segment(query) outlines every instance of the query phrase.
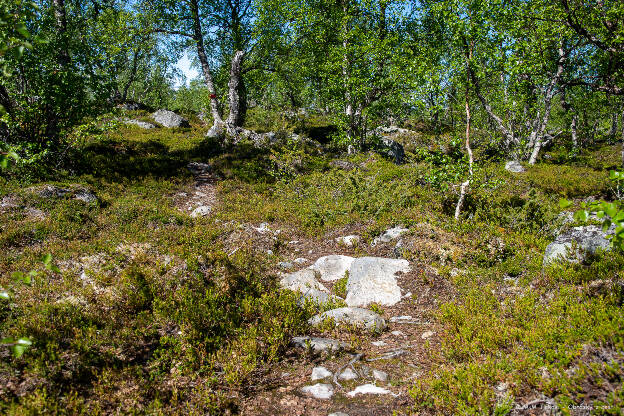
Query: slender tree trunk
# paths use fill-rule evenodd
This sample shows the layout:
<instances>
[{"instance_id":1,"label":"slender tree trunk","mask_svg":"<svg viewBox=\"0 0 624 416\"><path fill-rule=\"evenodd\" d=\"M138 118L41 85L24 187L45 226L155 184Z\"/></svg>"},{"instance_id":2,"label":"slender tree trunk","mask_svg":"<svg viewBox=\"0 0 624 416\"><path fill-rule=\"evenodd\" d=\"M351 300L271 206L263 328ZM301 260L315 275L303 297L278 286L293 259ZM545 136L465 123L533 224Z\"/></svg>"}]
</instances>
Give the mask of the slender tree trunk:
<instances>
[{"instance_id":1,"label":"slender tree trunk","mask_svg":"<svg viewBox=\"0 0 624 416\"><path fill-rule=\"evenodd\" d=\"M56 30L61 42L61 46L58 52L57 60L60 66L63 67L67 66L70 62L69 54L67 48L67 38L66 40L67 25L65 4L64 0L53 0L54 14L56 22Z\"/></svg>"},{"instance_id":2,"label":"slender tree trunk","mask_svg":"<svg viewBox=\"0 0 624 416\"><path fill-rule=\"evenodd\" d=\"M137 48L133 53L132 66L130 71L130 75L128 80L124 86L122 96L122 103L126 102L129 89L131 85L135 80L138 66L138 58L139 52Z\"/></svg>"},{"instance_id":3,"label":"slender tree trunk","mask_svg":"<svg viewBox=\"0 0 624 416\"><path fill-rule=\"evenodd\" d=\"M544 113L540 120L538 117L538 123L532 134L533 148L529 160L529 164L534 165L545 140L544 134L547 124L550 118L552 100L556 92L556 86L559 82L564 70L564 65L567 59L567 55L561 45L558 50L559 58L557 62L557 69L549 84L544 97Z\"/></svg>"},{"instance_id":4,"label":"slender tree trunk","mask_svg":"<svg viewBox=\"0 0 624 416\"><path fill-rule=\"evenodd\" d=\"M197 51L204 79L210 95L210 107L211 115L213 118L213 126L220 130L221 130L224 123L221 117L219 102L217 96L214 82L207 55L205 49L202 30L199 15L198 0L189 0L193 22L193 38L196 43Z\"/></svg>"},{"instance_id":5,"label":"slender tree trunk","mask_svg":"<svg viewBox=\"0 0 624 416\"><path fill-rule=\"evenodd\" d=\"M470 141L471 115L469 101L471 70L471 63L473 47L473 43L470 43L470 46L466 45L468 49L466 53L466 79L465 102L466 123L465 140L465 145L467 153L469 157L469 175L467 180L461 184L460 192L460 196L456 206L454 219L458 221L473 174L473 156Z\"/></svg>"},{"instance_id":6,"label":"slender tree trunk","mask_svg":"<svg viewBox=\"0 0 624 416\"><path fill-rule=\"evenodd\" d=\"M234 53L231 63L230 76L228 85L229 89L228 95L229 101L229 114L226 123L229 130L235 130L236 127L242 127L244 122L247 108L246 97L246 92L241 70L244 52L239 50Z\"/></svg>"}]
</instances>

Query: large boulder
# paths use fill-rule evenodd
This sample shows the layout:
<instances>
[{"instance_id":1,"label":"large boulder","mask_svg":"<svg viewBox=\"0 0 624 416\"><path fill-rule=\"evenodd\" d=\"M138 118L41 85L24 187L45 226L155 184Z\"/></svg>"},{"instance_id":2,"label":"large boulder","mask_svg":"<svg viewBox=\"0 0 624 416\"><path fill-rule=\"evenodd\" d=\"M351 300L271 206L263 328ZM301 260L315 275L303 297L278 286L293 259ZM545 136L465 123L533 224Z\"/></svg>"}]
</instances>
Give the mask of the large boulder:
<instances>
[{"instance_id":1,"label":"large boulder","mask_svg":"<svg viewBox=\"0 0 624 416\"><path fill-rule=\"evenodd\" d=\"M558 235L554 241L548 245L545 251L543 262L544 266L558 260L572 262L580 262L586 260L588 256L594 254L599 250L607 251L611 249L610 241L607 237L615 232L613 226L605 232L600 226L588 225L589 226L574 227Z\"/></svg>"},{"instance_id":2,"label":"large boulder","mask_svg":"<svg viewBox=\"0 0 624 416\"><path fill-rule=\"evenodd\" d=\"M171 111L163 109L160 109L152 114L152 118L158 123L164 126L169 128L186 127L190 127L189 121L177 114Z\"/></svg>"},{"instance_id":3,"label":"large boulder","mask_svg":"<svg viewBox=\"0 0 624 416\"><path fill-rule=\"evenodd\" d=\"M320 278L324 281L331 281L338 280L344 277L346 271L348 271L354 259L353 257L341 255L330 255L319 258L310 268L319 272Z\"/></svg>"},{"instance_id":4,"label":"large boulder","mask_svg":"<svg viewBox=\"0 0 624 416\"><path fill-rule=\"evenodd\" d=\"M387 138L382 138L380 142L380 152L389 158L392 159L395 164L401 164L404 162L404 158L405 154L403 146L399 143L391 139Z\"/></svg>"},{"instance_id":5,"label":"large boulder","mask_svg":"<svg viewBox=\"0 0 624 416\"><path fill-rule=\"evenodd\" d=\"M333 319L335 326L348 325L358 327L362 327L368 330L375 331L382 331L386 326L386 322L380 315L372 311L362 308L344 307L331 310L315 316L309 320L309 324L313 326L319 325L329 319Z\"/></svg>"},{"instance_id":6,"label":"large boulder","mask_svg":"<svg viewBox=\"0 0 624 416\"><path fill-rule=\"evenodd\" d=\"M346 302L348 306L352 306L364 307L372 303L375 303L386 306L393 306L401 300L401 290L398 285L396 278L396 273L401 272L407 272L410 270L408 261L403 259L395 259L368 257L362 257L354 260L349 270L349 277L347 283L347 293Z\"/></svg>"}]
</instances>

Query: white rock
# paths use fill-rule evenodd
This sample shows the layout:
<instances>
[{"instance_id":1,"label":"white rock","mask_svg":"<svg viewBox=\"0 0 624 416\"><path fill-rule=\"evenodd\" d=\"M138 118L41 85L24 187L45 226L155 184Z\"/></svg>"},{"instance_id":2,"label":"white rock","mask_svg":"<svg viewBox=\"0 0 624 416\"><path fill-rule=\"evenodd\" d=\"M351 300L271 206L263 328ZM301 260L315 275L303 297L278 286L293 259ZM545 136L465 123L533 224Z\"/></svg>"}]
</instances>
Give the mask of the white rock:
<instances>
[{"instance_id":1,"label":"white rock","mask_svg":"<svg viewBox=\"0 0 624 416\"><path fill-rule=\"evenodd\" d=\"M321 283L316 280L315 272L309 269L306 269L285 275L280 281L282 288L301 293L306 298L321 304L328 302L335 297L330 296L329 291Z\"/></svg>"},{"instance_id":2,"label":"white rock","mask_svg":"<svg viewBox=\"0 0 624 416\"><path fill-rule=\"evenodd\" d=\"M332 413L331 413L327 416L349 416L348 414L341 412L334 412Z\"/></svg>"},{"instance_id":3,"label":"white rock","mask_svg":"<svg viewBox=\"0 0 624 416\"><path fill-rule=\"evenodd\" d=\"M358 378L358 376L356 372L350 368L347 368L339 375L339 379L344 380L353 380Z\"/></svg>"},{"instance_id":4,"label":"white rock","mask_svg":"<svg viewBox=\"0 0 624 416\"><path fill-rule=\"evenodd\" d=\"M323 281L334 281L342 278L345 276L345 272L349 269L355 258L342 255L330 255L319 258L310 268L319 272L320 276Z\"/></svg>"},{"instance_id":5,"label":"white rock","mask_svg":"<svg viewBox=\"0 0 624 416\"><path fill-rule=\"evenodd\" d=\"M373 370L373 377L378 381L382 382L386 382L388 377L388 375L386 372L379 370Z\"/></svg>"},{"instance_id":6,"label":"white rock","mask_svg":"<svg viewBox=\"0 0 624 416\"><path fill-rule=\"evenodd\" d=\"M392 394L389 390L379 387L373 384L366 384L357 387L352 391L346 394L350 397L354 397L359 394L376 394L380 395L385 394Z\"/></svg>"},{"instance_id":7,"label":"white rock","mask_svg":"<svg viewBox=\"0 0 624 416\"><path fill-rule=\"evenodd\" d=\"M400 227L395 227L387 230L378 237L375 238L371 244L373 247L381 243L387 243L399 237L403 234L409 231L408 229Z\"/></svg>"},{"instance_id":8,"label":"white rock","mask_svg":"<svg viewBox=\"0 0 624 416\"><path fill-rule=\"evenodd\" d=\"M349 236L344 236L336 238L335 241L339 244L349 247L352 247L358 245L361 239L360 236L356 235L347 235Z\"/></svg>"},{"instance_id":9,"label":"white rock","mask_svg":"<svg viewBox=\"0 0 624 416\"><path fill-rule=\"evenodd\" d=\"M153 124L146 122L138 120L132 119L126 119L122 121L125 122L123 123L130 125L135 125L143 129L152 129L157 127Z\"/></svg>"},{"instance_id":10,"label":"white rock","mask_svg":"<svg viewBox=\"0 0 624 416\"><path fill-rule=\"evenodd\" d=\"M301 258L296 258L293 262L298 265L302 265L308 262L308 259L300 257Z\"/></svg>"},{"instance_id":11,"label":"white rock","mask_svg":"<svg viewBox=\"0 0 624 416\"><path fill-rule=\"evenodd\" d=\"M427 339L434 335L436 333L432 331L425 331L421 336L422 340Z\"/></svg>"},{"instance_id":12,"label":"white rock","mask_svg":"<svg viewBox=\"0 0 624 416\"><path fill-rule=\"evenodd\" d=\"M409 261L401 259L394 259L367 257L362 257L354 260L349 270L349 277L346 288L347 292L346 302L348 306L358 306L362 307L375 303L386 306L393 306L401 300L401 290L398 285L395 274L399 272L409 272Z\"/></svg>"},{"instance_id":13,"label":"white rock","mask_svg":"<svg viewBox=\"0 0 624 416\"><path fill-rule=\"evenodd\" d=\"M204 205L196 208L191 212L190 216L193 218L203 217L209 215L211 211L211 206Z\"/></svg>"},{"instance_id":14,"label":"white rock","mask_svg":"<svg viewBox=\"0 0 624 416\"><path fill-rule=\"evenodd\" d=\"M377 347L381 347L387 345L384 341L375 341L370 343L372 344L372 345Z\"/></svg>"},{"instance_id":15,"label":"white rock","mask_svg":"<svg viewBox=\"0 0 624 416\"><path fill-rule=\"evenodd\" d=\"M393 331L390 333L395 336L402 336L406 335L401 331L397 330Z\"/></svg>"},{"instance_id":16,"label":"white rock","mask_svg":"<svg viewBox=\"0 0 624 416\"><path fill-rule=\"evenodd\" d=\"M507 161L505 165L505 169L510 172L515 173L520 173L525 171L524 167L517 161Z\"/></svg>"},{"instance_id":17,"label":"white rock","mask_svg":"<svg viewBox=\"0 0 624 416\"><path fill-rule=\"evenodd\" d=\"M272 231L270 229L268 226L268 223L262 223L258 226L260 227L252 227L254 230L261 234L264 234Z\"/></svg>"},{"instance_id":18,"label":"white rock","mask_svg":"<svg viewBox=\"0 0 624 416\"><path fill-rule=\"evenodd\" d=\"M314 385L301 388L301 392L306 395L317 399L326 400L330 399L333 396L334 392L332 385L328 384L319 383Z\"/></svg>"},{"instance_id":19,"label":"white rock","mask_svg":"<svg viewBox=\"0 0 624 416\"><path fill-rule=\"evenodd\" d=\"M363 327L369 330L380 331L386 328L385 320L381 316L374 312L366 309L360 308L345 307L331 310L315 316L308 321L310 325L317 326L331 317L334 321L336 326L343 324L352 325L358 327Z\"/></svg>"},{"instance_id":20,"label":"white rock","mask_svg":"<svg viewBox=\"0 0 624 416\"><path fill-rule=\"evenodd\" d=\"M294 337L291 342L296 346L300 348L308 348L308 346L315 352L336 352L343 349L347 347L348 345L342 342L335 340L327 338L310 337L306 336L299 337Z\"/></svg>"},{"instance_id":21,"label":"white rock","mask_svg":"<svg viewBox=\"0 0 624 416\"><path fill-rule=\"evenodd\" d=\"M311 380L314 381L323 379L332 376L332 372L331 372L324 367L321 366L313 368L311 376Z\"/></svg>"},{"instance_id":22,"label":"white rock","mask_svg":"<svg viewBox=\"0 0 624 416\"><path fill-rule=\"evenodd\" d=\"M166 127L172 128L175 127L190 127L188 120L171 111L163 109L161 109L152 114L152 118L158 123Z\"/></svg>"}]
</instances>

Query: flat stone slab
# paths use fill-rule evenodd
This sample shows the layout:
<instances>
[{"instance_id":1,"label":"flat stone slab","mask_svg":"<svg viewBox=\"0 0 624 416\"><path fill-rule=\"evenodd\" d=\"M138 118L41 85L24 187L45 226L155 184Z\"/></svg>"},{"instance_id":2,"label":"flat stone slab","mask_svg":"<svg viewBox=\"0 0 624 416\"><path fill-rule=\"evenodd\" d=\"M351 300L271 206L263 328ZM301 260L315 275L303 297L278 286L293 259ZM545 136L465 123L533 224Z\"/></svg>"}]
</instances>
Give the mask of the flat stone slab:
<instances>
[{"instance_id":1,"label":"flat stone slab","mask_svg":"<svg viewBox=\"0 0 624 416\"><path fill-rule=\"evenodd\" d=\"M333 319L336 326L343 325L352 325L358 327L363 327L368 330L381 331L386 328L386 322L381 316L374 312L363 308L345 307L331 310L315 316L308 321L313 326L319 325L328 319Z\"/></svg>"},{"instance_id":2,"label":"flat stone slab","mask_svg":"<svg viewBox=\"0 0 624 416\"><path fill-rule=\"evenodd\" d=\"M306 395L317 399L326 400L330 399L334 394L333 386L330 384L318 383L311 386L305 386L301 388L301 392Z\"/></svg>"},{"instance_id":3,"label":"flat stone slab","mask_svg":"<svg viewBox=\"0 0 624 416\"><path fill-rule=\"evenodd\" d=\"M324 379L332 376L334 374L328 370L324 367L321 366L313 368L311 376L311 380L314 381Z\"/></svg>"},{"instance_id":4,"label":"flat stone slab","mask_svg":"<svg viewBox=\"0 0 624 416\"><path fill-rule=\"evenodd\" d=\"M357 373L352 369L351 368L347 368L337 377L340 378L338 379L347 381L357 379L358 377Z\"/></svg>"},{"instance_id":5,"label":"flat stone slab","mask_svg":"<svg viewBox=\"0 0 624 416\"><path fill-rule=\"evenodd\" d=\"M401 300L401 290L398 285L395 274L399 272L407 272L410 270L408 261L403 259L393 259L369 257L362 257L354 260L349 270L349 277L346 288L347 292L346 302L348 306L355 307L365 307L372 303L375 303L386 306L393 306Z\"/></svg>"},{"instance_id":6,"label":"flat stone slab","mask_svg":"<svg viewBox=\"0 0 624 416\"><path fill-rule=\"evenodd\" d=\"M348 347L347 344L334 339L314 337L304 336L294 337L291 342L297 347L302 348L306 348L309 346L315 352L335 352L339 351Z\"/></svg>"},{"instance_id":7,"label":"flat stone slab","mask_svg":"<svg viewBox=\"0 0 624 416\"><path fill-rule=\"evenodd\" d=\"M198 218L203 217L209 215L212 210L212 207L207 205L203 205L196 208L191 212L190 216L193 218Z\"/></svg>"},{"instance_id":8,"label":"flat stone slab","mask_svg":"<svg viewBox=\"0 0 624 416\"><path fill-rule=\"evenodd\" d=\"M343 278L354 260L354 258L352 257L341 255L330 255L319 258L310 268L319 272L320 274L320 278L324 281L334 281Z\"/></svg>"},{"instance_id":9,"label":"flat stone slab","mask_svg":"<svg viewBox=\"0 0 624 416\"><path fill-rule=\"evenodd\" d=\"M386 389L377 386L373 384L367 384L356 387L353 391L345 394L350 397L354 397L360 394L370 394L381 395L392 394L392 392Z\"/></svg>"}]
</instances>

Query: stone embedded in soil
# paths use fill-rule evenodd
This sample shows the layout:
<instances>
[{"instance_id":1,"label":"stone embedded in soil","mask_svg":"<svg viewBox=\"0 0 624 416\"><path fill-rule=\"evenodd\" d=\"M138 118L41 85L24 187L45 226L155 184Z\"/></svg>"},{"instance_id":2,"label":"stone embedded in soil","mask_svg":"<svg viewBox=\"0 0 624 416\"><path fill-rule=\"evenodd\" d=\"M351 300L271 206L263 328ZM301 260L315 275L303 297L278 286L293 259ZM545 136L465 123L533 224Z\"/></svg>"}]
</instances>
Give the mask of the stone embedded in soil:
<instances>
[{"instance_id":1,"label":"stone embedded in soil","mask_svg":"<svg viewBox=\"0 0 624 416\"><path fill-rule=\"evenodd\" d=\"M317 399L326 400L331 399L334 393L332 385L330 384L317 383L317 384L310 386L306 386L301 388L301 392L306 395Z\"/></svg>"},{"instance_id":2,"label":"stone embedded in soil","mask_svg":"<svg viewBox=\"0 0 624 416\"><path fill-rule=\"evenodd\" d=\"M140 128L145 129L152 129L157 127L154 124L147 122L139 120L133 119L126 119L122 121L124 122L122 123L129 125L134 125Z\"/></svg>"},{"instance_id":3,"label":"stone embedded in soil","mask_svg":"<svg viewBox=\"0 0 624 416\"><path fill-rule=\"evenodd\" d=\"M279 262L278 265L279 268L283 270L290 270L294 268L294 265L290 262Z\"/></svg>"},{"instance_id":4,"label":"stone embedded in soil","mask_svg":"<svg viewBox=\"0 0 624 416\"><path fill-rule=\"evenodd\" d=\"M370 343L372 344L372 345L377 347L381 347L387 345L386 342L382 341L375 341Z\"/></svg>"},{"instance_id":5,"label":"stone embedded in soil","mask_svg":"<svg viewBox=\"0 0 624 416\"><path fill-rule=\"evenodd\" d=\"M408 229L400 227L395 227L387 230L378 237L375 238L371 244L373 247L381 243L387 243L398 238L403 234L409 231Z\"/></svg>"},{"instance_id":6,"label":"stone embedded in soil","mask_svg":"<svg viewBox=\"0 0 624 416\"><path fill-rule=\"evenodd\" d=\"M333 339L304 336L294 337L291 342L296 346L300 348L308 348L308 346L315 352L335 352L339 351L348 347L347 344Z\"/></svg>"},{"instance_id":7,"label":"stone embedded in soil","mask_svg":"<svg viewBox=\"0 0 624 416\"><path fill-rule=\"evenodd\" d=\"M357 379L358 377L357 373L352 369L351 368L347 368L339 375L339 379L348 381L351 380Z\"/></svg>"},{"instance_id":8,"label":"stone embedded in soil","mask_svg":"<svg viewBox=\"0 0 624 416\"><path fill-rule=\"evenodd\" d=\"M320 274L320 278L324 281L334 281L345 277L345 273L350 267L355 258L342 255L330 255L319 258L310 268L319 272Z\"/></svg>"},{"instance_id":9,"label":"stone embedded in soil","mask_svg":"<svg viewBox=\"0 0 624 416\"><path fill-rule=\"evenodd\" d=\"M308 321L311 325L316 326L331 318L334 322L336 326L343 325L352 325L358 327L363 327L366 329L376 331L382 331L386 326L385 320L378 314L372 311L366 309L360 308L345 307L331 310L315 316Z\"/></svg>"},{"instance_id":10,"label":"stone embedded in soil","mask_svg":"<svg viewBox=\"0 0 624 416\"><path fill-rule=\"evenodd\" d=\"M391 317L390 320L391 323L408 324L418 324L422 323L420 322L409 315L405 315L403 316Z\"/></svg>"},{"instance_id":11,"label":"stone embedded in soil","mask_svg":"<svg viewBox=\"0 0 624 416\"><path fill-rule=\"evenodd\" d=\"M77 191L74 195L74 199L82 201L88 204L94 203L98 201L98 199L95 194L87 190L82 189Z\"/></svg>"},{"instance_id":12,"label":"stone embedded in soil","mask_svg":"<svg viewBox=\"0 0 624 416\"><path fill-rule=\"evenodd\" d=\"M334 374L328 370L324 367L321 366L313 368L311 376L311 380L314 381L324 379L332 376Z\"/></svg>"},{"instance_id":13,"label":"stone embedded in soil","mask_svg":"<svg viewBox=\"0 0 624 416\"><path fill-rule=\"evenodd\" d=\"M341 412L334 412L332 413L331 413L327 416L349 416L348 414Z\"/></svg>"},{"instance_id":14,"label":"stone embedded in soil","mask_svg":"<svg viewBox=\"0 0 624 416\"><path fill-rule=\"evenodd\" d=\"M402 336L406 335L401 331L397 330L393 331L390 333L395 336Z\"/></svg>"},{"instance_id":15,"label":"stone embedded in soil","mask_svg":"<svg viewBox=\"0 0 624 416\"><path fill-rule=\"evenodd\" d=\"M308 262L308 259L300 257L301 258L296 258L293 262L297 265L302 265Z\"/></svg>"},{"instance_id":16,"label":"stone embedded in soil","mask_svg":"<svg viewBox=\"0 0 624 416\"><path fill-rule=\"evenodd\" d=\"M410 269L408 260L368 257L363 257L354 260L349 270L349 277L347 283L347 293L346 302L348 306L354 306L365 307L372 303L376 303L385 306L393 306L401 300L401 290L397 282L395 274L399 272L407 273Z\"/></svg>"},{"instance_id":17,"label":"stone embedded in soil","mask_svg":"<svg viewBox=\"0 0 624 416\"><path fill-rule=\"evenodd\" d=\"M197 218L206 216L210 214L212 208L210 206L204 205L196 208L191 212L190 216L193 218Z\"/></svg>"},{"instance_id":18,"label":"stone embedded in soil","mask_svg":"<svg viewBox=\"0 0 624 416\"><path fill-rule=\"evenodd\" d=\"M316 280L315 272L309 269L305 269L296 272L287 274L279 281L282 288L301 293L303 297L317 303L322 304L329 302L333 298L322 284Z\"/></svg>"},{"instance_id":19,"label":"stone embedded in soil","mask_svg":"<svg viewBox=\"0 0 624 416\"><path fill-rule=\"evenodd\" d=\"M389 390L379 387L373 384L366 384L357 387L352 391L346 394L350 397L355 397L356 395L363 394L375 394L379 395L392 394Z\"/></svg>"},{"instance_id":20,"label":"stone embedded in soil","mask_svg":"<svg viewBox=\"0 0 624 416\"><path fill-rule=\"evenodd\" d=\"M424 340L429 338L435 334L435 332L431 331L425 331L421 336L422 339Z\"/></svg>"},{"instance_id":21,"label":"stone embedded in soil","mask_svg":"<svg viewBox=\"0 0 624 416\"><path fill-rule=\"evenodd\" d=\"M373 370L373 376L375 379L376 380L382 382L386 382L388 377L388 375L386 372L379 370Z\"/></svg>"},{"instance_id":22,"label":"stone embedded in soil","mask_svg":"<svg viewBox=\"0 0 624 416\"><path fill-rule=\"evenodd\" d=\"M505 165L505 169L510 172L515 173L521 173L525 171L524 167L517 161L507 161Z\"/></svg>"},{"instance_id":23,"label":"stone embedded in soil","mask_svg":"<svg viewBox=\"0 0 624 416\"><path fill-rule=\"evenodd\" d=\"M594 254L599 250L607 251L611 249L611 245L608 236L615 232L615 226L611 226L606 232L600 227L592 225L587 226L574 227L558 235L555 240L547 246L545 252L543 260L543 265L545 266L558 260L562 260L570 262L577 262L585 260L590 254ZM576 245L576 251L572 248Z\"/></svg>"},{"instance_id":24,"label":"stone embedded in soil","mask_svg":"<svg viewBox=\"0 0 624 416\"><path fill-rule=\"evenodd\" d=\"M335 241L339 244L343 245L347 247L351 247L355 246L360 243L361 238L357 235L347 235L349 236L344 236L336 238Z\"/></svg>"}]
</instances>

